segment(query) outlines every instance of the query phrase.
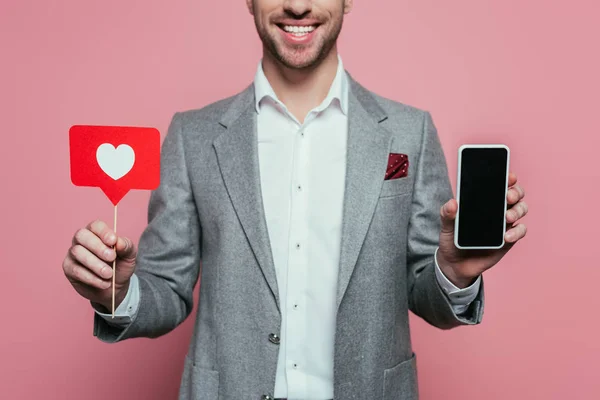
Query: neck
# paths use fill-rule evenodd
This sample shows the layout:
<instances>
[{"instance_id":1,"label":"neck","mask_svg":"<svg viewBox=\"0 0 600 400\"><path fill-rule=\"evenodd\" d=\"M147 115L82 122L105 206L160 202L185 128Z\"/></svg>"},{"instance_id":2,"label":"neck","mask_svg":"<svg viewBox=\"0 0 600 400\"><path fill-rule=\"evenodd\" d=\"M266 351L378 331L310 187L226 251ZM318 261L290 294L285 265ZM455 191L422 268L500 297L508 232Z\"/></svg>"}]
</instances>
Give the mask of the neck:
<instances>
[{"instance_id":1,"label":"neck","mask_svg":"<svg viewBox=\"0 0 600 400\"><path fill-rule=\"evenodd\" d=\"M301 69L292 69L283 65L265 50L263 52L262 66L266 77L280 101L285 104L289 111L301 122L309 111L317 106L324 100L328 93L337 71L338 63L337 49L335 45L325 58L315 65Z\"/></svg>"}]
</instances>

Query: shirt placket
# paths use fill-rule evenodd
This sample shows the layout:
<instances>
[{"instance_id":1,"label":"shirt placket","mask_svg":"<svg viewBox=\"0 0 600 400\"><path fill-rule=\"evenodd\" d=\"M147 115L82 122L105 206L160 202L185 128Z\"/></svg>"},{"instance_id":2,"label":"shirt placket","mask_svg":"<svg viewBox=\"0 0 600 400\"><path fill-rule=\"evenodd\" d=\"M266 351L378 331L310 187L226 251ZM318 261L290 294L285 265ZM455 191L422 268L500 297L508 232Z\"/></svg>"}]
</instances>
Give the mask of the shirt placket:
<instances>
[{"instance_id":1,"label":"shirt placket","mask_svg":"<svg viewBox=\"0 0 600 400\"><path fill-rule=\"evenodd\" d=\"M307 365L305 346L308 340L306 329L307 324L306 305L306 300L308 276L307 263L308 259L307 236L308 232L307 193L310 189L308 180L309 175L309 139L306 133L308 118L303 126L294 121L294 159L290 193L291 197L288 272L288 287L286 303L287 325L287 367L288 397L303 398L307 396L307 386L305 369Z\"/></svg>"}]
</instances>

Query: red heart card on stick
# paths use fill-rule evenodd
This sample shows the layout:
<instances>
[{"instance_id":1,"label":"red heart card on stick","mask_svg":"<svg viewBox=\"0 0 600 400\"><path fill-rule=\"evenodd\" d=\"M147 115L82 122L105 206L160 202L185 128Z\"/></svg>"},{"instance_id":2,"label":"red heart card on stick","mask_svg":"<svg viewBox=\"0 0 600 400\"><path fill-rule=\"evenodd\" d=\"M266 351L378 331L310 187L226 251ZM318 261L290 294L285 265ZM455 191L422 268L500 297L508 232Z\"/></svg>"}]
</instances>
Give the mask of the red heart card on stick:
<instances>
[{"instance_id":1,"label":"red heart card on stick","mask_svg":"<svg viewBox=\"0 0 600 400\"><path fill-rule=\"evenodd\" d=\"M154 128L106 126L89 126L77 125L70 128L70 143L71 179L74 185L81 186L99 187L115 205L132 189L139 189L152 190L158 187L160 179L160 133Z\"/></svg>"},{"instance_id":2,"label":"red heart card on stick","mask_svg":"<svg viewBox=\"0 0 600 400\"><path fill-rule=\"evenodd\" d=\"M149 190L156 189L160 182L160 132L154 128L134 127L74 125L69 129L71 180L75 186L99 187L106 195L114 205L114 231L117 232L117 203L132 189L144 189ZM114 319L115 301L115 273L113 273L112 291L112 315ZM116 259L112 267L115 272Z\"/></svg>"}]
</instances>

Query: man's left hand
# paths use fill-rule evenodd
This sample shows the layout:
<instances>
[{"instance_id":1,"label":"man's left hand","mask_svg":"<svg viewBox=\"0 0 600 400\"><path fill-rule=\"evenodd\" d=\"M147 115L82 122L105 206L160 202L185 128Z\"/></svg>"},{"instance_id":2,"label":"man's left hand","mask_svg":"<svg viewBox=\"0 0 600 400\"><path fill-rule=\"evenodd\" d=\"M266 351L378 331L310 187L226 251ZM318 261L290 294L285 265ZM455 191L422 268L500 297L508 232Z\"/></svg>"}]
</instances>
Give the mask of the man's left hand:
<instances>
[{"instance_id":1,"label":"man's left hand","mask_svg":"<svg viewBox=\"0 0 600 400\"><path fill-rule=\"evenodd\" d=\"M517 180L517 175L510 171L507 196L508 209L506 213L507 228L505 235L505 245L499 249L480 249L468 250L455 248L454 239L455 220L458 208L458 204L455 199L451 199L441 207L440 212L442 225L440 234L439 249L437 253L438 264L446 277L455 285L460 288L464 288L474 283L478 276L493 266L521 239L526 235L526 225L518 221L528 213L528 206L523 200L525 193L522 187L516 184Z\"/></svg>"}]
</instances>

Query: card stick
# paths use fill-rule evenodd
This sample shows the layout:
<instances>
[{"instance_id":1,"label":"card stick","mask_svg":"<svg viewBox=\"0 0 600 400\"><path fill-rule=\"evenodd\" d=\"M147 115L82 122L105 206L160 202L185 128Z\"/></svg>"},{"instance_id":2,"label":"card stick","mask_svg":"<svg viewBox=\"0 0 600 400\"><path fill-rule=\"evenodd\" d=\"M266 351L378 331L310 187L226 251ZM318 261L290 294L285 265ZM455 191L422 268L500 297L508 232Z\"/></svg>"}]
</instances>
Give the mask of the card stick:
<instances>
[{"instance_id":1,"label":"card stick","mask_svg":"<svg viewBox=\"0 0 600 400\"><path fill-rule=\"evenodd\" d=\"M116 256L113 262L112 286L112 317L114 320L115 314L115 286L116 268L116 264L117 258ZM117 234L117 205L115 205L114 208L114 220L113 229L115 233L116 236ZM117 242L114 247L116 253ZM118 243L118 235L117 237L117 241Z\"/></svg>"}]
</instances>

